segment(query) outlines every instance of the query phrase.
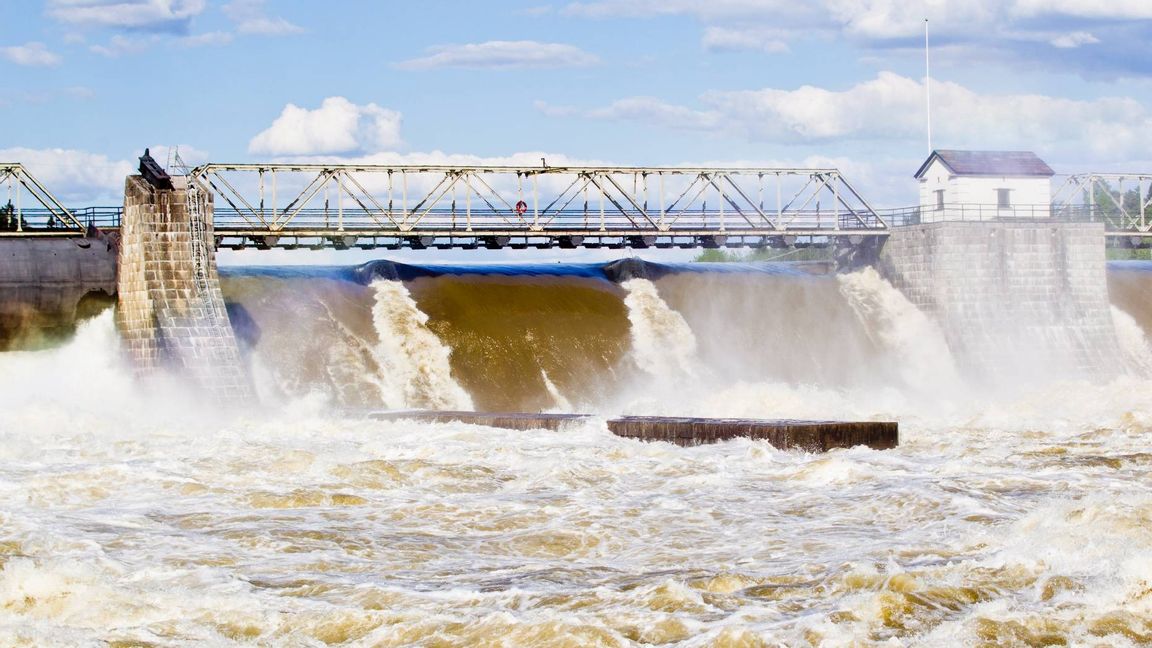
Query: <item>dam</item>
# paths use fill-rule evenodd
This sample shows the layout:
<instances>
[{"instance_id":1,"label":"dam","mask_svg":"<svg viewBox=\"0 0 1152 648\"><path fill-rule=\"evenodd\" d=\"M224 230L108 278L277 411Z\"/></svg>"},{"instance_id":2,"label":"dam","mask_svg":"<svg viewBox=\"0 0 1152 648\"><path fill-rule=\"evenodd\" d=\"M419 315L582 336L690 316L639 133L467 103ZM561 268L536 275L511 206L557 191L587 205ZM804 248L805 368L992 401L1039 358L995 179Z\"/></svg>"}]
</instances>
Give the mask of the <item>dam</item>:
<instances>
[{"instance_id":1,"label":"dam","mask_svg":"<svg viewBox=\"0 0 1152 648\"><path fill-rule=\"evenodd\" d=\"M636 259L583 263L373 261L325 266L216 266L192 240L208 241L168 196L169 209L149 214L152 229L130 232L122 209L116 226L71 235L28 216L29 234L0 236L0 246L24 269L2 288L34 305L5 321L20 332L0 359L1 488L10 504L0 515L0 610L14 643L111 642L419 643L432 636L463 646L499 637L511 644L673 644L693 639L741 645L765 636L795 646L858 637L902 643L1138 643L1145 634L1147 532L1149 396L1152 268L1146 261L1105 262L1105 245L1140 237L1103 221L993 221L896 224L827 262L661 263ZM131 300L169 331L163 351L175 363L212 357L223 306L238 359L261 406L231 415L181 384L143 380L110 304L129 275L146 285ZM771 439L765 420L899 424L898 445L852 440L826 447ZM285 237L243 244L258 258L270 247L373 243ZM51 267L85 277L78 286L20 287ZM626 434L633 420L673 431L663 443L643 442ZM143 246L134 275L117 271L125 245ZM952 280L971 264L983 272L963 284ZM767 247L788 234L755 235ZM714 428L675 436L704 420ZM204 342L180 344L189 329Z\"/></svg>"},{"instance_id":2,"label":"dam","mask_svg":"<svg viewBox=\"0 0 1152 648\"><path fill-rule=\"evenodd\" d=\"M9 330L50 330L40 320L73 321L117 295L117 327L140 376L172 369L218 403L254 403L251 372L241 355L269 340L302 352L276 358L276 367L309 389L326 390L342 406L521 412L572 409L573 399L597 413L639 375L656 388L701 380L700 353L719 362L730 377L778 366L792 380L840 385L860 370L845 366L824 367L771 342L797 326L797 315L775 315L789 300L804 299L818 280L783 266L678 267L625 259L599 267L442 267L373 262L354 268L266 273L258 268L221 278L215 265L216 248L327 246L337 249L372 248L689 247L808 245L831 246L841 273L874 265L902 297L939 327L955 363L943 372L998 378L1004 366L1028 366L1063 375L1117 375L1125 370L1108 298L1102 254L1108 235L1143 232L1145 221L1128 218L1120 231L1067 204L1040 207L1004 202L968 221L972 205L939 205L913 214L877 211L834 169L539 168L355 167L208 164L172 178L145 153L140 175L127 178L124 208L100 228L89 211L87 227L17 164L6 168L42 205L43 228L20 213L12 218L10 284L23 310L4 319ZM966 178L1018 174L1022 184L1046 193L1051 169L1029 153L935 152L918 172L924 196L960 193ZM769 320L759 336L728 347L695 337L688 297L693 290L715 295L734 288L768 297L748 320ZM55 301L31 307L26 297L54 276L36 277L30 255L41 249L64 259L48 271L77 278ZM537 332L516 319L519 300L567 300L570 293L577 302L553 304L561 320ZM314 298L322 311L281 338L270 330L284 308L295 316ZM497 311L512 337L486 326L468 333L459 319ZM829 342L849 358L877 340L852 341L858 333L841 331ZM867 275L845 274L836 289L853 299L875 298L853 294ZM336 294L362 304L351 321L333 311ZM800 429L795 422L766 422L765 434L791 447L774 429ZM894 444L894 432L877 422L875 448ZM839 318L865 317L869 303L851 303ZM271 310L251 299L281 295ZM876 362L866 362L865 376L885 370ZM672 424L673 418L650 422L653 431ZM846 422L842 438L861 439ZM554 420L541 415L535 423L550 428ZM675 432L653 432L659 438L680 439ZM827 442L804 441L798 445L827 448ZM309 205L323 195L322 214ZM632 348L619 346L626 329ZM491 300L466 304L489 291Z\"/></svg>"}]
</instances>

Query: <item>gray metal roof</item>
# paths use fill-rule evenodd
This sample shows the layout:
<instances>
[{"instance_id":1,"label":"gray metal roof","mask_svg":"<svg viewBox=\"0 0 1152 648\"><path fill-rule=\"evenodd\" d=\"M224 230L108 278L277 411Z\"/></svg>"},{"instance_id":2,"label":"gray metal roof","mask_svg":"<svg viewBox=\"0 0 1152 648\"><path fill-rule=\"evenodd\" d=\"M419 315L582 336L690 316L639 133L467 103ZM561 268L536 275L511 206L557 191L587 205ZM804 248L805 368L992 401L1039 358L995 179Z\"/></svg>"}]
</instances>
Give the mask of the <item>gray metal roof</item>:
<instances>
[{"instance_id":1,"label":"gray metal roof","mask_svg":"<svg viewBox=\"0 0 1152 648\"><path fill-rule=\"evenodd\" d=\"M934 150L914 176L920 178L935 159L939 159L955 176L1022 176L1049 177L1055 175L1054 171L1034 153L1029 151L976 151L954 150Z\"/></svg>"}]
</instances>

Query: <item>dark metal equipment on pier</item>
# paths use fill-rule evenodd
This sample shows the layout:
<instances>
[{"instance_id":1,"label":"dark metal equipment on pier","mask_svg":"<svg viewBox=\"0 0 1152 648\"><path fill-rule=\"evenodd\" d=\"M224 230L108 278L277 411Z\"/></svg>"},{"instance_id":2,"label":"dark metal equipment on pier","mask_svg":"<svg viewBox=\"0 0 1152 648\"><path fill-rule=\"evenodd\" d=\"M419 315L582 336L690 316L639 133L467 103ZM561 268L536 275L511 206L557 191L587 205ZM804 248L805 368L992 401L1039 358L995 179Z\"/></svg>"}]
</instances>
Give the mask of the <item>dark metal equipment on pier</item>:
<instances>
[{"instance_id":1,"label":"dark metal equipment on pier","mask_svg":"<svg viewBox=\"0 0 1152 648\"><path fill-rule=\"evenodd\" d=\"M160 166L150 154L149 149L145 149L144 155L139 158L139 171L144 180L150 184L153 188L165 190L172 190L174 187L172 179L162 166Z\"/></svg>"}]
</instances>

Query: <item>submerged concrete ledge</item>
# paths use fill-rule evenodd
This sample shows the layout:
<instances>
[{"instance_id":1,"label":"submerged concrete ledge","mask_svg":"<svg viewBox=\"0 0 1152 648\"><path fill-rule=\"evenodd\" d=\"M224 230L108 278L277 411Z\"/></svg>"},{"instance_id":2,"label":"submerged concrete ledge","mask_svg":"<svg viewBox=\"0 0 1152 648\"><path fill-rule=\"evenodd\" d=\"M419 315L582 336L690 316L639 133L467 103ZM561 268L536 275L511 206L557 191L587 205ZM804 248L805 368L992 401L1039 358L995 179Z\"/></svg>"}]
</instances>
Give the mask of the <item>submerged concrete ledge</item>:
<instances>
[{"instance_id":1,"label":"submerged concrete ledge","mask_svg":"<svg viewBox=\"0 0 1152 648\"><path fill-rule=\"evenodd\" d=\"M675 417L635 416L622 416L606 420L608 429L618 436L648 441L663 441L685 446L693 446L739 438L763 440L780 449L796 448L817 452L862 445L877 449L890 449L898 446L898 424L894 422L862 422ZM458 422L517 430L545 429L555 431L570 425L593 419L592 415L578 414L490 413L461 411L405 410L371 412L369 417L380 420L415 420L445 423Z\"/></svg>"}]
</instances>

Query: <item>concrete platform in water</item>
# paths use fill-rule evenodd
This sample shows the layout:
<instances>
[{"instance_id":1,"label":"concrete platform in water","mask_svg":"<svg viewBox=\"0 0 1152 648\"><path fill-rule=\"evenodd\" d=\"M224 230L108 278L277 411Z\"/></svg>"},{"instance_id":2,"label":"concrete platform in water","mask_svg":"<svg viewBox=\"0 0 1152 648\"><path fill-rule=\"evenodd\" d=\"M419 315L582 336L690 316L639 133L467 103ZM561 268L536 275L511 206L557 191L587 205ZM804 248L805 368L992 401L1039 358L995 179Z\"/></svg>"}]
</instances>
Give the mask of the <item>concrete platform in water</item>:
<instances>
[{"instance_id":1,"label":"concrete platform in water","mask_svg":"<svg viewBox=\"0 0 1152 648\"><path fill-rule=\"evenodd\" d=\"M738 438L763 439L779 449L797 448L817 452L862 445L877 449L890 449L898 446L898 424L894 422L858 422L672 417L638 416L622 416L606 420L607 428L618 436L649 441L665 441L684 446L700 445ZM516 413L490 413L459 411L405 410L370 412L369 417L381 420L414 420L438 422L459 422L518 430L557 430L595 418L584 414Z\"/></svg>"}]
</instances>

